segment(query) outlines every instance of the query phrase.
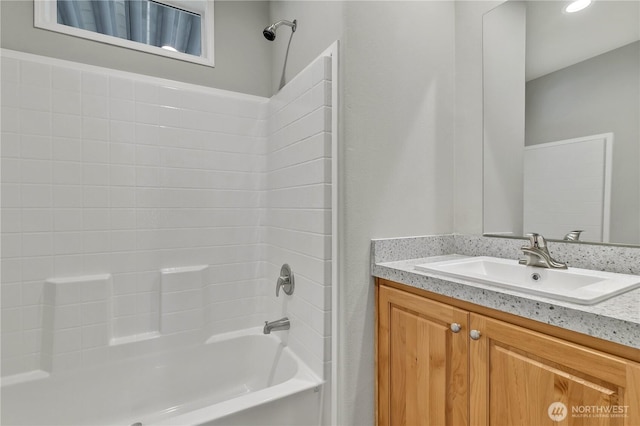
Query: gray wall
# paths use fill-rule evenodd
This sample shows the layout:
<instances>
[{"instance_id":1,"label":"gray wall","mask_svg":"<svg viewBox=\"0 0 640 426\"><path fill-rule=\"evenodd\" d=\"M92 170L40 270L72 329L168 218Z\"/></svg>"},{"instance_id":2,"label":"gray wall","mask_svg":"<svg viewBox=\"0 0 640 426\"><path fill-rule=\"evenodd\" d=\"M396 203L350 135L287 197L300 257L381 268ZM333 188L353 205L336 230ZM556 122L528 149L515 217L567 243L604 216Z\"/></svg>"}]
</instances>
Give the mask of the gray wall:
<instances>
[{"instance_id":1,"label":"gray wall","mask_svg":"<svg viewBox=\"0 0 640 426\"><path fill-rule=\"evenodd\" d=\"M374 292L369 267L369 239L453 232L454 46L454 2L444 1L412 2L390 2L348 2L346 15L343 105L344 131L343 137L344 251L341 257L345 270L343 274L340 313L345 326L340 337L341 369L341 400L346 401L341 423L347 425L373 424L374 354L373 350L375 317Z\"/></svg>"},{"instance_id":2,"label":"gray wall","mask_svg":"<svg viewBox=\"0 0 640 426\"><path fill-rule=\"evenodd\" d=\"M640 42L636 42L528 82L526 90L526 145L530 145L609 132L614 132L611 219L611 242L636 244L640 243L640 172L638 165L640 157L640 68Z\"/></svg>"},{"instance_id":3,"label":"gray wall","mask_svg":"<svg viewBox=\"0 0 640 426\"><path fill-rule=\"evenodd\" d=\"M340 244L339 321L339 425L374 425L374 314L374 288L369 269L369 245L372 238L453 232L454 59L454 2L446 1L405 2L399 1L355 2L274 2L271 19L299 19L301 32L305 24L314 29L307 35L295 34L291 46L287 71L289 77L338 37L341 43L340 132L340 189L342 231ZM284 40L275 45L274 82L278 82L286 45Z\"/></svg>"},{"instance_id":4,"label":"gray wall","mask_svg":"<svg viewBox=\"0 0 640 426\"><path fill-rule=\"evenodd\" d=\"M291 21L297 19L298 27L292 38L291 31L286 27L282 27L278 30L276 40L270 43L272 63L271 82L272 93L276 93L280 89L282 82L286 83L294 77L314 59L328 48L334 41L342 39L344 28L344 2L336 1L271 1L270 6L270 22L276 22L283 19Z\"/></svg>"},{"instance_id":5,"label":"gray wall","mask_svg":"<svg viewBox=\"0 0 640 426\"><path fill-rule=\"evenodd\" d=\"M509 2L484 14L483 28L484 104L484 232L493 233L509 233L515 229L518 235L523 226L523 175L522 171L525 131L525 78L526 8L523 2Z\"/></svg>"},{"instance_id":6,"label":"gray wall","mask_svg":"<svg viewBox=\"0 0 640 426\"><path fill-rule=\"evenodd\" d=\"M267 1L215 1L214 7L215 45L215 68L181 61L74 37L33 27L33 0L0 0L1 26L1 47L51 57L137 73L262 96L271 96L271 66L270 45L262 35L262 29L269 24L269 6Z\"/></svg>"},{"instance_id":7,"label":"gray wall","mask_svg":"<svg viewBox=\"0 0 640 426\"><path fill-rule=\"evenodd\" d=\"M454 155L454 231L460 233L481 234L483 229L483 165L481 160L483 156L483 123L482 46L482 15L503 1L456 1L455 32L456 77L455 86L455 132Z\"/></svg>"}]
</instances>

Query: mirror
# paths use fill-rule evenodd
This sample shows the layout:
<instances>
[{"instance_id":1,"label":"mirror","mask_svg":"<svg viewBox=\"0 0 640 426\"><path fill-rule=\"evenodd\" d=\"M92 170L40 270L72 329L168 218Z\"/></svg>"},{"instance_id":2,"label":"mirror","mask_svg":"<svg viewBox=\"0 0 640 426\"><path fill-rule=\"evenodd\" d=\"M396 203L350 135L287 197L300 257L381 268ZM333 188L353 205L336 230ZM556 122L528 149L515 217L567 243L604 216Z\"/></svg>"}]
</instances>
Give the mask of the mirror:
<instances>
[{"instance_id":1,"label":"mirror","mask_svg":"<svg viewBox=\"0 0 640 426\"><path fill-rule=\"evenodd\" d=\"M483 231L485 235L521 237L526 233L537 232L550 239L577 238L570 232L581 230L578 241L632 245L640 245L640 1L593 1L590 6L576 13L563 11L570 1L521 1L509 0L483 15L484 156Z\"/></svg>"}]
</instances>

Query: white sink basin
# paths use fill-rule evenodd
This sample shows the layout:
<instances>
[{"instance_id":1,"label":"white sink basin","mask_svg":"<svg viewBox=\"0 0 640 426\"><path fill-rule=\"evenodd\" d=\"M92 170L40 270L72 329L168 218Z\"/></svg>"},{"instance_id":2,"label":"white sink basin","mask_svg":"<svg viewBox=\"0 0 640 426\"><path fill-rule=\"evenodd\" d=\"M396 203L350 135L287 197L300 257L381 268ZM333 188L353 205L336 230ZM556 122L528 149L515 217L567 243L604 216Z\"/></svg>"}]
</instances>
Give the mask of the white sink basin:
<instances>
[{"instance_id":1,"label":"white sink basin","mask_svg":"<svg viewBox=\"0 0 640 426\"><path fill-rule=\"evenodd\" d=\"M571 267L565 270L544 268L520 265L517 260L513 260L490 257L472 257L428 263L414 266L416 270L438 274L444 276L463 279L484 284L515 290L551 298L580 304L589 305L597 303L635 288L640 287L640 276L588 270Z\"/></svg>"}]
</instances>

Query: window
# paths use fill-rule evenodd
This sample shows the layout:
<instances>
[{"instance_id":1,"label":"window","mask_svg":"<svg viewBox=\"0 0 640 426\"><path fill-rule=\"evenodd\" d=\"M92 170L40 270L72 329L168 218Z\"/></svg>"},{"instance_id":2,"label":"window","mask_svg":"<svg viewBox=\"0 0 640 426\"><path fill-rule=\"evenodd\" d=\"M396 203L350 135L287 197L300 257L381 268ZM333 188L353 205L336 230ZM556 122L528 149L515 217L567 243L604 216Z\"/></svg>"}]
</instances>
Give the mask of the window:
<instances>
[{"instance_id":1,"label":"window","mask_svg":"<svg viewBox=\"0 0 640 426\"><path fill-rule=\"evenodd\" d=\"M102 42L196 63L213 66L213 0L35 0L35 26L41 28Z\"/></svg>"}]
</instances>

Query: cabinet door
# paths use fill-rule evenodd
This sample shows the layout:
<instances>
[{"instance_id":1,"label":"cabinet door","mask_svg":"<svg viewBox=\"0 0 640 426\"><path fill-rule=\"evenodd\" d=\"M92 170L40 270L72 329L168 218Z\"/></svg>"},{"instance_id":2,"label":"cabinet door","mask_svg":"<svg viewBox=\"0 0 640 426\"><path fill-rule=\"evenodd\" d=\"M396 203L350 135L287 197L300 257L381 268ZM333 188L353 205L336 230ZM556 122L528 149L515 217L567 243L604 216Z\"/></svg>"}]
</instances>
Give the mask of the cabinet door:
<instances>
[{"instance_id":1,"label":"cabinet door","mask_svg":"<svg viewBox=\"0 0 640 426\"><path fill-rule=\"evenodd\" d=\"M484 425L597 425L601 426L626 425L640 425L640 365L632 362L575 344L479 315L470 314L470 328L481 333L479 339L470 341L470 412L471 424Z\"/></svg>"},{"instance_id":2,"label":"cabinet door","mask_svg":"<svg viewBox=\"0 0 640 426\"><path fill-rule=\"evenodd\" d=\"M424 425L445 425L460 426L468 424L468 312L411 294L380 285L378 296L378 345L377 349L378 387L377 421L379 426ZM460 332L454 332L451 328L452 323L460 324Z\"/></svg>"}]
</instances>

